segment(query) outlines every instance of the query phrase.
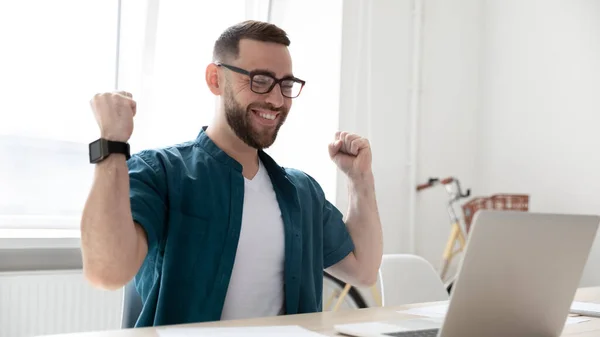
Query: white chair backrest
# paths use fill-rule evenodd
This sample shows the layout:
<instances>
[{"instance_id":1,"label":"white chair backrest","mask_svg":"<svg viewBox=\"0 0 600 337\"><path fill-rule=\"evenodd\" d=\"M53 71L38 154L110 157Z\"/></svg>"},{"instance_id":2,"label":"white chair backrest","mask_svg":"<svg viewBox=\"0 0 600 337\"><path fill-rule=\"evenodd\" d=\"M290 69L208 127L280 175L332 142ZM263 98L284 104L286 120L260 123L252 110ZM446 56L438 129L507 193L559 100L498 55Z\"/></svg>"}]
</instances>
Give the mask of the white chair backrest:
<instances>
[{"instance_id":1,"label":"white chair backrest","mask_svg":"<svg viewBox=\"0 0 600 337\"><path fill-rule=\"evenodd\" d=\"M382 290L382 298L384 306L392 306L416 303L440 301L444 301L449 299L448 293L440 277L430 263L423 258L415 255L405 254L385 254L383 257L380 272L380 286Z\"/></svg>"}]
</instances>

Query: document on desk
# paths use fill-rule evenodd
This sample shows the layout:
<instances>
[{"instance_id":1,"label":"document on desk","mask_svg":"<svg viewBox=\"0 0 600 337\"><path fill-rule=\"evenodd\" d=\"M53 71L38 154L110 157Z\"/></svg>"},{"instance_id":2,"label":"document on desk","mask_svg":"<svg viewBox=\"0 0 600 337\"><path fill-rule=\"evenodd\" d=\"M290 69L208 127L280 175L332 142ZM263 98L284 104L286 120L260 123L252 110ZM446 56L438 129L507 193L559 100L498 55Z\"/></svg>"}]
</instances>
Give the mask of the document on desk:
<instances>
[{"instance_id":1,"label":"document on desk","mask_svg":"<svg viewBox=\"0 0 600 337\"><path fill-rule=\"evenodd\" d=\"M444 318L447 312L448 308L448 302L437 305L421 307L412 308L407 310L399 311L397 312L403 314L407 314L421 316L432 318ZM585 322L591 320L586 317L568 317L566 321L565 325L575 324Z\"/></svg>"},{"instance_id":2,"label":"document on desk","mask_svg":"<svg viewBox=\"0 0 600 337\"><path fill-rule=\"evenodd\" d=\"M570 309L570 312L574 314L578 314L583 316L600 317L600 304L595 303L583 302L574 301Z\"/></svg>"},{"instance_id":3,"label":"document on desk","mask_svg":"<svg viewBox=\"0 0 600 337\"><path fill-rule=\"evenodd\" d=\"M397 311L402 314L406 314L422 316L432 318L444 318L447 312L448 308L448 301L443 304L435 305L431 306L417 307L402 311Z\"/></svg>"},{"instance_id":4,"label":"document on desk","mask_svg":"<svg viewBox=\"0 0 600 337\"><path fill-rule=\"evenodd\" d=\"M299 326L258 326L256 327L193 327L187 328L183 327L179 328L169 328L157 329L157 332L160 337L235 337L242 336L257 337L261 336L268 337L282 336L291 337L323 337L323 335L317 333L303 328Z\"/></svg>"}]
</instances>

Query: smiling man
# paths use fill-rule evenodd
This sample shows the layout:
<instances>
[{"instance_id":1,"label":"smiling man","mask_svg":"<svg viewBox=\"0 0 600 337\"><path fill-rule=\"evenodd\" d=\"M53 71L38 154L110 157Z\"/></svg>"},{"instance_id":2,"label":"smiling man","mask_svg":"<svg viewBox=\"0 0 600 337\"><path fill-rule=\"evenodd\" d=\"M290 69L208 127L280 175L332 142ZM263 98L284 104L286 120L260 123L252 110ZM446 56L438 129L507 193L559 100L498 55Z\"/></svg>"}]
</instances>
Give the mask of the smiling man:
<instances>
[{"instance_id":1,"label":"smiling man","mask_svg":"<svg viewBox=\"0 0 600 337\"><path fill-rule=\"evenodd\" d=\"M195 140L161 149L145 150L129 158L126 143L132 134L136 103L127 92L98 94L90 102L101 131L101 139L90 145L90 159L96 165L94 182L82 216L82 249L85 275L92 284L106 289L118 289L134 278L144 304L137 326L173 324L313 312L322 310L323 269L352 285L367 286L375 283L382 256L382 231L376 203L369 142L360 136L344 132L335 133L328 148L331 159L349 178L349 206L345 217L326 199L320 186L313 178L299 170L281 167L262 150L273 144L290 111L293 100L298 98L306 82L293 75L288 36L284 31L269 23L247 21L229 28L217 39L214 48L214 62L207 66L205 76L208 89L221 99L213 123L203 128Z\"/></svg>"}]
</instances>

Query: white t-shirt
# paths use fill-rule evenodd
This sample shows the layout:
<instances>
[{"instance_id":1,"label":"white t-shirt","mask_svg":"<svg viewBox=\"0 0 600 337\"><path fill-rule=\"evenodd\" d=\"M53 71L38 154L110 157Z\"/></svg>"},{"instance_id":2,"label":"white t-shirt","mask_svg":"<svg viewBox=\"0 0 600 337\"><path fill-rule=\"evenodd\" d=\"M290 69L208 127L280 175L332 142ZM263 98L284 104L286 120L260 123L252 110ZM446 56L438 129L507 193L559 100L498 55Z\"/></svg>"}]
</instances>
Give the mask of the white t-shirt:
<instances>
[{"instance_id":1,"label":"white t-shirt","mask_svg":"<svg viewBox=\"0 0 600 337\"><path fill-rule=\"evenodd\" d=\"M242 221L239 241L232 273L221 317L222 320L274 316L284 314L284 233L282 216L270 178L263 164L259 160L259 169L253 180L245 179L245 186Z\"/></svg>"}]
</instances>

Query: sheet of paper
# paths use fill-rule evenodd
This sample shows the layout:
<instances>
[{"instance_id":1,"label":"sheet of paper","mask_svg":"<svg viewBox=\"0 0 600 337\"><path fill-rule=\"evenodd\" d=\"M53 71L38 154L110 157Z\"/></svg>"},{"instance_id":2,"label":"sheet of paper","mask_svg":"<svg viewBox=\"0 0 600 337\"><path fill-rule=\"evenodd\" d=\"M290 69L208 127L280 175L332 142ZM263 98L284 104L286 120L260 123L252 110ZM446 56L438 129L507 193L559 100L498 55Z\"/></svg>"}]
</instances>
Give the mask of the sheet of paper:
<instances>
[{"instance_id":1,"label":"sheet of paper","mask_svg":"<svg viewBox=\"0 0 600 337\"><path fill-rule=\"evenodd\" d=\"M595 303L583 302L574 301L571 306L571 312L574 313L580 314L585 316L589 316L600 317L600 304Z\"/></svg>"},{"instance_id":2,"label":"sheet of paper","mask_svg":"<svg viewBox=\"0 0 600 337\"><path fill-rule=\"evenodd\" d=\"M208 327L204 328L194 327L187 328L183 327L179 328L169 328L157 329L157 332L160 337L235 337L239 336L256 337L262 336L267 337L283 336L296 337L323 337L323 335L316 333L298 326L260 326L256 327Z\"/></svg>"},{"instance_id":3,"label":"sheet of paper","mask_svg":"<svg viewBox=\"0 0 600 337\"><path fill-rule=\"evenodd\" d=\"M421 307L413 308L407 310L401 311L397 311L402 314L406 314L422 316L432 318L442 318L446 315L448 307L448 302L443 303L445 304L440 304L432 306Z\"/></svg>"},{"instance_id":4,"label":"sheet of paper","mask_svg":"<svg viewBox=\"0 0 600 337\"><path fill-rule=\"evenodd\" d=\"M423 307L413 308L406 310L402 311L398 311L398 313L405 314L415 315L432 318L444 318L447 312L448 308L448 303L446 302L445 304ZM565 325L575 324L585 322L591 320L586 317L568 317Z\"/></svg>"}]
</instances>

